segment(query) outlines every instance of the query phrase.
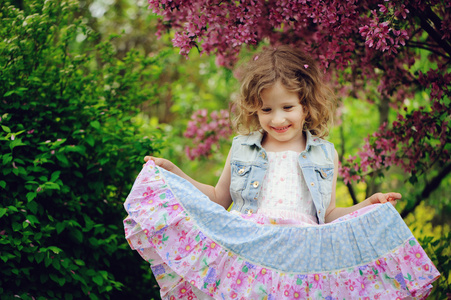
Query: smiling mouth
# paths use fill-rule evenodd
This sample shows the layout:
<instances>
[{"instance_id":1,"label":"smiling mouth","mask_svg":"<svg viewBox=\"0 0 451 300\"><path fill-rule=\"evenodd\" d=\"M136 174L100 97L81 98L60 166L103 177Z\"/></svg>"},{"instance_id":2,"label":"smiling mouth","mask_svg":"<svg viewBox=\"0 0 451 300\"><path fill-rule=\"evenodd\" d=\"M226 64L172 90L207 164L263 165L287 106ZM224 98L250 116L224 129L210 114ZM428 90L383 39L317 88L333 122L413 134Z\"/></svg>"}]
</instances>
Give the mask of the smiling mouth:
<instances>
[{"instance_id":1,"label":"smiling mouth","mask_svg":"<svg viewBox=\"0 0 451 300\"><path fill-rule=\"evenodd\" d=\"M279 127L272 127L272 129L278 133L283 133L287 131L291 126L292 125L287 125L289 126Z\"/></svg>"}]
</instances>

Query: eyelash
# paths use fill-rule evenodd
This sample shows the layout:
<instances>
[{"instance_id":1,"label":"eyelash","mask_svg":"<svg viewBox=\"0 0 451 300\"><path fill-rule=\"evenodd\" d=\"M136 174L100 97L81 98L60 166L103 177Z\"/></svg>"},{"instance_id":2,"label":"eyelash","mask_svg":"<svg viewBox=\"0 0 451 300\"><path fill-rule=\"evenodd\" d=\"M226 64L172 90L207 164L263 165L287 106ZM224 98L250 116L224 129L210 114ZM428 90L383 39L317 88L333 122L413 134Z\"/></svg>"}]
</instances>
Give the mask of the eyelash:
<instances>
[{"instance_id":1,"label":"eyelash","mask_svg":"<svg viewBox=\"0 0 451 300\"><path fill-rule=\"evenodd\" d=\"M271 110L271 108L262 108L262 111L266 113L269 113ZM289 110L293 108L293 106L284 106L283 109L285 110Z\"/></svg>"}]
</instances>

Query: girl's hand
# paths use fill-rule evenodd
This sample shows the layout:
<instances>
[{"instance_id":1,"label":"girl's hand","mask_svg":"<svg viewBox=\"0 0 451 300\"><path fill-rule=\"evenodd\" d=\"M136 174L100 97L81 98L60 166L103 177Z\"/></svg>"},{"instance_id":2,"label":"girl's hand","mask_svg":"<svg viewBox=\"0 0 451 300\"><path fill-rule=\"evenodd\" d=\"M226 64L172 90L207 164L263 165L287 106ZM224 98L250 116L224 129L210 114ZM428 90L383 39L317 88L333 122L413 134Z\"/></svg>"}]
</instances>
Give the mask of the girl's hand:
<instances>
[{"instance_id":1,"label":"girl's hand","mask_svg":"<svg viewBox=\"0 0 451 300\"><path fill-rule=\"evenodd\" d=\"M368 201L369 199L370 204L383 203L389 202L394 206L396 205L397 201L397 200L402 198L402 196L400 193L396 193L392 192L390 193L378 193L374 194L367 199Z\"/></svg>"},{"instance_id":2,"label":"girl's hand","mask_svg":"<svg viewBox=\"0 0 451 300\"><path fill-rule=\"evenodd\" d=\"M176 171L178 169L176 165L170 161L166 159L162 158L159 158L151 156L145 156L144 159L145 162L148 162L149 160L153 160L157 166L158 166L171 172L176 173L173 171Z\"/></svg>"}]
</instances>

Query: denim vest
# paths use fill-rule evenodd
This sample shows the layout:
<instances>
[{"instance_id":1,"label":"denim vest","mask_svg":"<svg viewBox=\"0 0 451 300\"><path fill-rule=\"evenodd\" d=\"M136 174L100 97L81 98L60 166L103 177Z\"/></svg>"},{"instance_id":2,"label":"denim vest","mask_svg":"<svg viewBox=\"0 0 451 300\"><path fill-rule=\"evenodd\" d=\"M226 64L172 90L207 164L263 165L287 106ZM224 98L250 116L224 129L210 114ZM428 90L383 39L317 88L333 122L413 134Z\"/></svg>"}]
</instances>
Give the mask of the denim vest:
<instances>
[{"instance_id":1,"label":"denim vest","mask_svg":"<svg viewBox=\"0 0 451 300\"><path fill-rule=\"evenodd\" d=\"M238 136L234 138L231 149L231 180L230 191L233 202L232 210L236 210L242 213L253 213L257 211L257 201L268 165L268 161L266 151L261 145L263 134L259 132L254 132L250 134ZM299 156L299 164L312 197L317 214L319 224L325 223L325 213L330 203L334 171L334 144L314 136L309 131L305 131L306 135L306 148Z\"/></svg>"}]
</instances>

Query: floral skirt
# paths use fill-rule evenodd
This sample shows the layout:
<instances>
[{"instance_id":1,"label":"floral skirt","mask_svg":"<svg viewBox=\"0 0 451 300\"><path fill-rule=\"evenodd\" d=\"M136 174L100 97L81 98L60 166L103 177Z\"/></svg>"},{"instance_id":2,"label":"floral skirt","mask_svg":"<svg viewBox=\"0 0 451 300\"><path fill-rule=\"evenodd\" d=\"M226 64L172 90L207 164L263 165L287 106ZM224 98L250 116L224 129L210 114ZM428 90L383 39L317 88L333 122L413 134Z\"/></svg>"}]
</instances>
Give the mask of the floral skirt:
<instances>
[{"instance_id":1,"label":"floral skirt","mask_svg":"<svg viewBox=\"0 0 451 300\"><path fill-rule=\"evenodd\" d=\"M157 167L149 160L139 175L124 205L128 215L124 222L126 237L132 249L136 249L149 264L160 286L162 299L196 299L200 291L216 299L418 299L426 298L432 287L431 283L439 277L439 273L392 205L388 203L366 207L331 223L322 225L312 225L293 220L278 220L259 214L245 215L236 212L232 213L213 202L187 181L163 169Z\"/></svg>"}]
</instances>

